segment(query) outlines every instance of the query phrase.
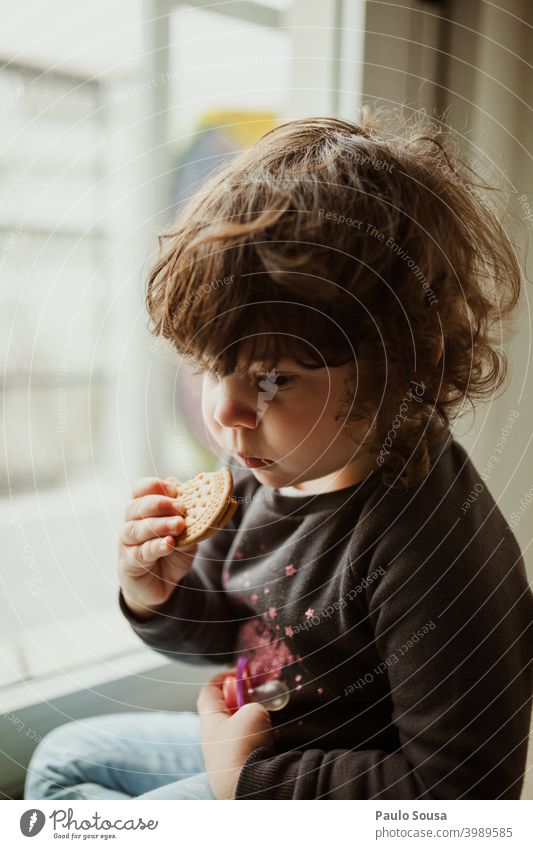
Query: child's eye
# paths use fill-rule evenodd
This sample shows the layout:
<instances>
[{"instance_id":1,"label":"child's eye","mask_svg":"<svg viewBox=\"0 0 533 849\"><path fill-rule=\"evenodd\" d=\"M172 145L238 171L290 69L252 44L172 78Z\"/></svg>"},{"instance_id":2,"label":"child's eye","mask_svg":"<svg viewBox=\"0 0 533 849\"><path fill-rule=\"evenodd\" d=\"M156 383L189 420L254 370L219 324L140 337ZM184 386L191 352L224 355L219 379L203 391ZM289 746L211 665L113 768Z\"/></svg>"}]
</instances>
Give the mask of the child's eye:
<instances>
[{"instance_id":1,"label":"child's eye","mask_svg":"<svg viewBox=\"0 0 533 849\"><path fill-rule=\"evenodd\" d=\"M293 383L294 379L294 375L280 375L258 374L249 380L251 386L258 384L260 388L266 389L272 386L279 390L287 389ZM219 379L217 373L202 367L198 367L191 373L194 375L205 375L208 379L215 380Z\"/></svg>"},{"instance_id":2,"label":"child's eye","mask_svg":"<svg viewBox=\"0 0 533 849\"><path fill-rule=\"evenodd\" d=\"M276 375L271 377L267 374L263 375L258 375L257 378L258 383L261 385L265 383L270 384L278 389L284 389L288 387L293 380L293 376L289 375ZM275 381L282 381L281 384Z\"/></svg>"}]
</instances>

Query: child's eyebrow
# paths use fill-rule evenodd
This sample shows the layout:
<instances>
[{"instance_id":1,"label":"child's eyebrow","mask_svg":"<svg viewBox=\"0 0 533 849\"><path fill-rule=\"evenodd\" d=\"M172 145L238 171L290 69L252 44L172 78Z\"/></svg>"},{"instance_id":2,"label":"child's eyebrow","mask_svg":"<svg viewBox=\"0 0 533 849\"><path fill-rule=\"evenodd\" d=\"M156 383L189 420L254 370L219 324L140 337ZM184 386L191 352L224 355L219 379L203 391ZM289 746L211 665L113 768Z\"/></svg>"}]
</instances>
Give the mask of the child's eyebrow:
<instances>
[{"instance_id":1,"label":"child's eyebrow","mask_svg":"<svg viewBox=\"0 0 533 849\"><path fill-rule=\"evenodd\" d=\"M280 371L283 370L297 370L298 368L297 364L289 360L282 360L274 365L271 365L265 362L256 362L251 364L250 371L257 372L259 371L264 372L270 370Z\"/></svg>"},{"instance_id":2,"label":"child's eyebrow","mask_svg":"<svg viewBox=\"0 0 533 849\"><path fill-rule=\"evenodd\" d=\"M274 371L280 374L282 371L291 372L300 371L301 367L296 362L286 358L273 365L268 362L259 360L251 362L245 371L238 367L234 370L238 373L252 375L263 374L269 371ZM216 371L216 363L210 366L205 364L200 368L210 371Z\"/></svg>"}]
</instances>

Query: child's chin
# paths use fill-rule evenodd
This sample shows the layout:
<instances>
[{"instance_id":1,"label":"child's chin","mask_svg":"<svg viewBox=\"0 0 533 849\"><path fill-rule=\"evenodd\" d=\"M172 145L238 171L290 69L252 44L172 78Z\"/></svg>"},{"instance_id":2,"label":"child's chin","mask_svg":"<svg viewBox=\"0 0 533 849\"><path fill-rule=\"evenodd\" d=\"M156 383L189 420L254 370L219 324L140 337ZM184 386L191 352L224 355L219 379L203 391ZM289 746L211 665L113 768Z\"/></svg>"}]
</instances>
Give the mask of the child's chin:
<instances>
[{"instance_id":1,"label":"child's chin","mask_svg":"<svg viewBox=\"0 0 533 849\"><path fill-rule=\"evenodd\" d=\"M288 485L285 479L287 475L283 475L279 469L276 463L272 463L267 466L248 469L250 471L254 474L259 482L267 484L275 488L286 486Z\"/></svg>"},{"instance_id":2,"label":"child's chin","mask_svg":"<svg viewBox=\"0 0 533 849\"><path fill-rule=\"evenodd\" d=\"M250 468L249 470L255 473L263 474L274 470L274 467L277 465L274 463L269 463L268 465L260 466L254 468Z\"/></svg>"}]
</instances>

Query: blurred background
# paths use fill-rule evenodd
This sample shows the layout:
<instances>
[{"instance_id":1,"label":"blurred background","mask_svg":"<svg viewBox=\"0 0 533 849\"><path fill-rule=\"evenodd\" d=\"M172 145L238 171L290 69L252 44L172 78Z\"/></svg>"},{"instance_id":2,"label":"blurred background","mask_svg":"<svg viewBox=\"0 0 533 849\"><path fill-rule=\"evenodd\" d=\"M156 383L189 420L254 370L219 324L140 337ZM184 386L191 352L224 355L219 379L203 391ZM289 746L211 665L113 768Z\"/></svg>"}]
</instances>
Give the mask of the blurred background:
<instances>
[{"instance_id":1,"label":"blurred background","mask_svg":"<svg viewBox=\"0 0 533 849\"><path fill-rule=\"evenodd\" d=\"M362 103L444 111L468 150L481 157L509 191L527 233L533 228L532 98L533 8L528 0L424 0L261 0L188 0L20 1L2 6L0 22L0 356L3 377L0 482L2 560L0 608L0 796L20 797L25 764L42 734L71 718L128 709L194 709L198 687L215 669L163 663L163 658L140 643L122 617L117 606L116 535L132 482L140 476L173 474L184 479L220 465L204 432L199 407L199 385L165 342L149 335L142 297L145 276L157 249L157 236L208 174L280 121L314 115L333 115L356 120ZM453 433L469 452L518 539L532 575L533 471L530 287L528 283L515 335L506 342L512 366L505 395L458 420ZM501 462L488 465L496 450Z\"/></svg>"}]
</instances>

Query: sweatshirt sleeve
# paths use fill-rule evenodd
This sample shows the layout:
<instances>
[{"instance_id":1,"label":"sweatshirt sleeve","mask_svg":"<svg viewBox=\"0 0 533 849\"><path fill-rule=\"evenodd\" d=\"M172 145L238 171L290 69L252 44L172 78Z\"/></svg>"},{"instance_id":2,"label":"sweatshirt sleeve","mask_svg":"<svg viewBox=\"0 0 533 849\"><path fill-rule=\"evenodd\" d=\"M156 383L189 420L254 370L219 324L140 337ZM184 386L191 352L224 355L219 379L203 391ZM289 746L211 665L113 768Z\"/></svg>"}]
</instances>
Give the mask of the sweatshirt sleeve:
<instances>
[{"instance_id":1,"label":"sweatshirt sleeve","mask_svg":"<svg viewBox=\"0 0 533 849\"><path fill-rule=\"evenodd\" d=\"M242 501L240 501L235 514L225 527L199 544L192 569L179 581L167 602L149 619L141 620L127 607L121 590L119 590L119 607L135 633L150 647L171 659L193 664L225 664L234 662L233 649L240 620L237 609L232 606L222 584L222 570L241 521ZM238 496L240 485L243 481L239 478L235 483L234 494Z\"/></svg>"},{"instance_id":2,"label":"sweatshirt sleeve","mask_svg":"<svg viewBox=\"0 0 533 849\"><path fill-rule=\"evenodd\" d=\"M371 569L384 567L381 581L368 583L366 599L369 621L390 689L393 707L391 720L397 728L399 743L395 750L345 748L330 751L314 748L279 753L262 747L254 751L242 768L235 798L256 799L519 799L526 760L532 693L533 601L518 545L511 533L486 531L482 544L476 542L475 529L453 521L456 516L422 532L391 541L392 534L373 552Z\"/></svg>"}]
</instances>

